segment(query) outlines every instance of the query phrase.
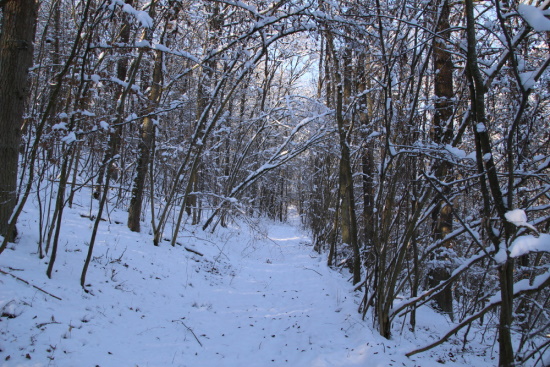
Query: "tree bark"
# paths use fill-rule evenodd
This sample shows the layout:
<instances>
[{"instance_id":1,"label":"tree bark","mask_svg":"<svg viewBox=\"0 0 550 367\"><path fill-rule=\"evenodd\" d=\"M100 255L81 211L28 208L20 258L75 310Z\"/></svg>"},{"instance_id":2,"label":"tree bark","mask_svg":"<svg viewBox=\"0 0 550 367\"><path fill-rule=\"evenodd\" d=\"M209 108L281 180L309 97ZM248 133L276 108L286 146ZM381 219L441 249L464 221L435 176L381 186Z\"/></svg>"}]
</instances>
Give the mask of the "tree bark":
<instances>
[{"instance_id":1,"label":"tree bark","mask_svg":"<svg viewBox=\"0 0 550 367\"><path fill-rule=\"evenodd\" d=\"M148 172L149 162L151 153L151 149L155 135L154 115L151 115L159 103L162 92L162 82L163 71L162 73L163 56L162 51L158 50L156 52L153 74L153 79L149 98L151 106L146 117L144 117L141 128L141 139L139 145L139 154L136 171L137 171L132 191L132 195L128 212L128 226L131 231L140 232L140 227L141 213L145 183ZM151 181L149 185L154 185Z\"/></svg>"},{"instance_id":2,"label":"tree bark","mask_svg":"<svg viewBox=\"0 0 550 367\"><path fill-rule=\"evenodd\" d=\"M450 53L447 48L450 37L449 31L450 27L449 20L450 12L448 0L441 0L435 4L434 8L436 25L436 36L433 43L434 85L435 107L433 122L430 133L433 142L439 145L450 144L453 133L453 100L454 96L453 83L453 66ZM434 240L440 240L452 231L452 207L441 198L433 213L434 226L433 231ZM437 307L444 313L449 315L453 320L453 300L452 287L449 285L434 297ZM437 265L428 272L428 282L430 289L450 277L450 269L444 265ZM441 181L446 181L451 165L446 161L440 161L435 164L433 169L436 177ZM436 256L438 261L448 261L447 256ZM449 187L444 187L442 191L444 195L449 192Z\"/></svg>"},{"instance_id":3,"label":"tree bark","mask_svg":"<svg viewBox=\"0 0 550 367\"><path fill-rule=\"evenodd\" d=\"M503 239L492 234L491 239L496 250L503 250L506 254L506 260L498 265L499 279L501 298L501 305L498 328L499 334L499 367L514 366L514 352L511 339L511 328L513 317L513 282L514 260L509 255L507 248L509 238L512 230L511 225L506 219L505 214L508 208L504 201L498 178L495 164L492 153L492 147L487 125L487 119L485 109L485 95L486 90L484 81L479 70L476 46L474 8L473 0L466 0L466 12L467 60L467 74L471 98L472 112L472 127L476 141L476 157L478 164L485 174L481 179L487 178L489 190L485 190L484 196L488 196L489 192L499 218L504 228ZM492 233L492 228L489 220L486 220L487 233ZM485 203L489 202L489 198L485 198Z\"/></svg>"},{"instance_id":4,"label":"tree bark","mask_svg":"<svg viewBox=\"0 0 550 367\"><path fill-rule=\"evenodd\" d=\"M344 100L349 101L351 96L351 65L351 50L346 50L344 58L344 78L340 78L338 67L335 68L336 88L336 117L338 130L340 150L339 181L340 203L342 242L350 246L353 252L353 261L352 265L353 279L353 284L359 283L361 279L361 263L358 239L353 180L353 176L351 166L348 125L345 120L343 107ZM334 57L333 61L336 65L338 59L332 44L331 47Z\"/></svg>"},{"instance_id":5,"label":"tree bark","mask_svg":"<svg viewBox=\"0 0 550 367\"><path fill-rule=\"evenodd\" d=\"M9 225L11 216L17 200L17 183L19 152L22 125L26 98L28 94L28 71L33 61L33 43L37 14L37 4L35 0L8 0L3 3L3 14L2 27L0 37L0 160L3 164L3 172L0 176L0 234L13 241L17 234L16 229L10 230Z\"/></svg>"},{"instance_id":6,"label":"tree bark","mask_svg":"<svg viewBox=\"0 0 550 367\"><path fill-rule=\"evenodd\" d=\"M104 158L100 167L96 185L94 189L93 196L94 198L99 200L105 175L105 171L114 168L106 163L110 160L108 153L109 149L113 151L113 156L118 154L120 149L123 126L116 123L109 135L108 147L105 153ZM122 55L117 62L116 69L118 80L125 81L128 76L128 57ZM128 44L130 37L130 27L129 15L123 15L123 22L120 33L120 43L124 44ZM123 94L125 88L120 85L117 88L114 100L119 101ZM133 6L133 0L125 0L126 4ZM151 32L144 31L146 34Z\"/></svg>"}]
</instances>

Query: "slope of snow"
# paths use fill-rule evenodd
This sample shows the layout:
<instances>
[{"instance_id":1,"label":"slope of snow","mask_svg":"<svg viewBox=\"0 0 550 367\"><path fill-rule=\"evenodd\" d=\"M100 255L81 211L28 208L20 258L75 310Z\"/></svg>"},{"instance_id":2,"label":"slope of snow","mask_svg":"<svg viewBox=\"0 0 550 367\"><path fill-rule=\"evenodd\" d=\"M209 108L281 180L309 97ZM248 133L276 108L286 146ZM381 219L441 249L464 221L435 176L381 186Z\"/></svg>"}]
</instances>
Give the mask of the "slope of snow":
<instances>
[{"instance_id":1,"label":"slope of snow","mask_svg":"<svg viewBox=\"0 0 550 367\"><path fill-rule=\"evenodd\" d=\"M447 319L425 307L418 310L418 326L415 334L408 331L408 323L403 327L401 318L395 323L393 340L387 340L378 335L370 319L363 321L357 310L363 293L354 292L346 274L341 274L326 267L326 259L313 252L308 237L295 226L262 220L252 226L244 225L220 230L214 235L189 226L178 240L179 245L173 248L166 242L154 248L146 224L142 234L129 232L125 225L125 213L114 210L102 225L87 278L89 294L78 285L93 222L80 216L87 213L81 208L67 209L54 274L50 281L46 276L47 258L40 260L37 255L37 212L29 208L20 223L21 240L0 255L0 301L0 366L316 366L440 366L490 366L495 364L494 340L486 335L483 343L462 351L461 336L431 351L407 359L405 353L432 342L452 326ZM478 338L483 332L474 328L467 338ZM16 279L9 274L25 279L29 284Z\"/></svg>"}]
</instances>

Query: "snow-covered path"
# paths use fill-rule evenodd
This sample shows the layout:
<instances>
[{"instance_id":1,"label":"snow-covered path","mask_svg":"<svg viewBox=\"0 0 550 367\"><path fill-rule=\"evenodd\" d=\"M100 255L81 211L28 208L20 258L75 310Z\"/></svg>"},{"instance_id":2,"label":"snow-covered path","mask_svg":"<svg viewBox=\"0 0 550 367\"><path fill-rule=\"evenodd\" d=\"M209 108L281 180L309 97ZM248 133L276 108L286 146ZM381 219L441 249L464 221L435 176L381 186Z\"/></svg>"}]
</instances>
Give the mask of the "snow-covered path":
<instances>
[{"instance_id":1,"label":"snow-covered path","mask_svg":"<svg viewBox=\"0 0 550 367\"><path fill-rule=\"evenodd\" d=\"M263 235L255 234L248 228L228 230L214 236L202 232L195 236L182 236L179 243L200 252L201 256L178 247L152 247L147 236L128 232L122 224L103 225L88 277L90 294L83 292L77 281L86 248L83 244L90 229L89 222L68 211L68 222L53 279L45 278L46 260L37 259L35 241L30 234L0 258L0 267L59 297L60 301L4 274L1 278L0 307L15 318L0 317L0 355L3 366L265 366L270 365L311 366L334 365L322 362L336 351L339 357L345 356L350 334L355 336L368 332L354 309L354 302L347 302L350 286L339 274L329 271L321 258L311 251L308 238L294 226L271 223L263 227Z\"/></svg>"},{"instance_id":2,"label":"snow-covered path","mask_svg":"<svg viewBox=\"0 0 550 367\"><path fill-rule=\"evenodd\" d=\"M434 328L440 332L448 327L444 318L430 311L418 316L420 325L415 336L403 337L397 332L394 340L383 339L371 330L371 321L363 321L356 309L362 292L353 292L347 277L326 267L326 259L313 252L308 238L297 226L261 221L252 226L219 230L214 235L198 230L180 235L179 246L171 247L165 241L159 248L152 246L149 235L128 232L124 224L124 212L111 212L111 223L102 225L88 276L88 294L80 288L79 278L92 223L80 217L78 210L70 209L67 215L54 275L50 281L45 275L47 260L37 258L32 215L28 215L21 228L27 228L19 243L0 256L0 269L28 281L30 285L5 274L0 274L0 349L0 366L114 366L260 367L265 366L433 366L443 362L448 366L470 365L470 355L459 356L444 349L409 359L403 354L434 339ZM31 286L36 286L62 299L61 301Z\"/></svg>"},{"instance_id":3,"label":"snow-covered path","mask_svg":"<svg viewBox=\"0 0 550 367\"><path fill-rule=\"evenodd\" d=\"M216 320L209 330L212 338L204 342L204 352L218 356L207 363L214 365L253 365L257 366L276 365L304 366L312 364L319 356L330 352L337 345L349 344L347 332L351 329L358 331L364 327L357 314L341 315L343 304L348 295L341 291L343 279L336 274L329 272L319 258L314 258L306 239L290 226L281 225L270 228L269 240L263 243L248 255L240 259L239 268L230 282L219 287L207 295L206 304L212 306L211 310L191 309L188 318L204 324Z\"/></svg>"}]
</instances>

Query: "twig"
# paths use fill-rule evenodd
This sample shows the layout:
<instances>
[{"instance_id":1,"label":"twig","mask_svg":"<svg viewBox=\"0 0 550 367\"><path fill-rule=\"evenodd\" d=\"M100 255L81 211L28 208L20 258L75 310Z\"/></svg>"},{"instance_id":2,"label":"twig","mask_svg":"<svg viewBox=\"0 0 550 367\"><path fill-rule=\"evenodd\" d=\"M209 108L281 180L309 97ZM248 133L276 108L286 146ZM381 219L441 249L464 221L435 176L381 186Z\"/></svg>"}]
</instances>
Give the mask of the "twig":
<instances>
[{"instance_id":1,"label":"twig","mask_svg":"<svg viewBox=\"0 0 550 367\"><path fill-rule=\"evenodd\" d=\"M315 272L321 276L323 276L321 273L313 269L305 267L303 267L303 269L308 270L314 271Z\"/></svg>"},{"instance_id":2,"label":"twig","mask_svg":"<svg viewBox=\"0 0 550 367\"><path fill-rule=\"evenodd\" d=\"M52 321L50 322L46 322L35 325L37 326L35 327L41 329L43 327L47 325L54 324L61 324L61 323L56 321Z\"/></svg>"},{"instance_id":3,"label":"twig","mask_svg":"<svg viewBox=\"0 0 550 367\"><path fill-rule=\"evenodd\" d=\"M94 215L89 215L81 213L80 215L82 218L86 218L92 220L90 221L94 221L96 218L96 216ZM105 221L106 223L107 219L101 218L101 221Z\"/></svg>"},{"instance_id":4,"label":"twig","mask_svg":"<svg viewBox=\"0 0 550 367\"><path fill-rule=\"evenodd\" d=\"M201 347L203 347L202 343L200 341L192 329L185 324L182 320L183 319L178 319L176 320L172 320L172 322L181 322L183 326L187 328L187 330L191 332Z\"/></svg>"},{"instance_id":5,"label":"twig","mask_svg":"<svg viewBox=\"0 0 550 367\"><path fill-rule=\"evenodd\" d=\"M357 290L361 290L362 287L366 284L369 279L367 278L365 279L354 288L354 292L359 291Z\"/></svg>"},{"instance_id":6,"label":"twig","mask_svg":"<svg viewBox=\"0 0 550 367\"><path fill-rule=\"evenodd\" d=\"M31 284L27 281L17 276L10 273L6 272L1 269L0 268L0 273L2 273L6 275L9 275L18 280L23 282L28 285L48 295L61 301L63 300L61 298L54 295L35 285Z\"/></svg>"},{"instance_id":7,"label":"twig","mask_svg":"<svg viewBox=\"0 0 550 367\"><path fill-rule=\"evenodd\" d=\"M196 254L200 256L204 256L203 254L198 251L188 247L184 246L184 249L188 251Z\"/></svg>"}]
</instances>

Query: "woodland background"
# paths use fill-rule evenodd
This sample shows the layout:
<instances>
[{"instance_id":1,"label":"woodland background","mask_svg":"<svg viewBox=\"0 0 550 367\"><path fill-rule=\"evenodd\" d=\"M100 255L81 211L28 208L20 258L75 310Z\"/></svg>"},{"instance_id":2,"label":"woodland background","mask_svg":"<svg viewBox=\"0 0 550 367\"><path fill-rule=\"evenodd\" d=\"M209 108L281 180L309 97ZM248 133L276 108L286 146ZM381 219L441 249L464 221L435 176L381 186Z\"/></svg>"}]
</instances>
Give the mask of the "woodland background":
<instances>
[{"instance_id":1,"label":"woodland background","mask_svg":"<svg viewBox=\"0 0 550 367\"><path fill-rule=\"evenodd\" d=\"M509 366L543 354L550 345L548 229L550 224L549 42L548 1L529 1L373 0L353 1L293 0L268 1L106 0L2 0L0 46L0 158L4 167L0 180L0 231L4 237L0 253L18 236L16 222L28 201L37 202L39 213L37 256L48 259L47 276L52 277L65 210L72 207L74 194L90 188L89 219L95 222L80 280L83 289L99 226L110 208L127 209L129 230L139 232L145 218L150 218L151 244L176 243L178 233L186 224L201 225L203 231L214 231L239 218L265 216L284 222L294 207L319 252L328 252L328 266L349 268L356 290L364 294L360 312L374 317L379 334L389 339L395 316L408 313L409 327L415 330L415 308L427 302L458 323L438 342L492 313L498 316L499 366Z\"/></svg>"}]
</instances>

